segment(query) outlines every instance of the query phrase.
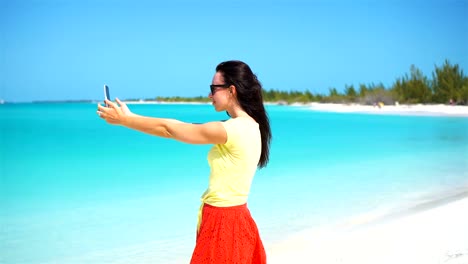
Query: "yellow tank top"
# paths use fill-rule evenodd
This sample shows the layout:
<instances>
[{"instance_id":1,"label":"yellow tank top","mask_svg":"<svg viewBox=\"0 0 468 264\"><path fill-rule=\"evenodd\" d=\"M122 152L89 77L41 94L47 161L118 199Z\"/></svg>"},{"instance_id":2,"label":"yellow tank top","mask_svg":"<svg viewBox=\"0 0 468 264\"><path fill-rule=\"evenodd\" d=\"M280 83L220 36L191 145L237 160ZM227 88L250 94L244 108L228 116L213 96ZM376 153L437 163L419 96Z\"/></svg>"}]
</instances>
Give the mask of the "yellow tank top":
<instances>
[{"instance_id":1,"label":"yellow tank top","mask_svg":"<svg viewBox=\"0 0 468 264\"><path fill-rule=\"evenodd\" d=\"M217 144L212 147L208 154L208 160L210 167L209 185L207 189L201 197L202 205L206 203L213 206L222 207L241 205L247 202L248 196L253 178L255 174L261 153L261 136L258 124L249 118L241 117L226 120L223 124L227 134L227 142L224 144ZM200 208L198 226L200 225L202 208Z\"/></svg>"}]
</instances>

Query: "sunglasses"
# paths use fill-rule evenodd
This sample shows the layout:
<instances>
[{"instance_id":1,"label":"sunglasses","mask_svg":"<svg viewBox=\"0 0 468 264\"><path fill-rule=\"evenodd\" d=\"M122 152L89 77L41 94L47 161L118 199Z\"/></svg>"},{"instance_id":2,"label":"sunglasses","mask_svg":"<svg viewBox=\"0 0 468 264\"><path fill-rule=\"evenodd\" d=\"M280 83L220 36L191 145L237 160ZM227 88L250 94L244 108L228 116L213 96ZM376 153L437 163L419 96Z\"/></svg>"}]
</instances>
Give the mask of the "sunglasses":
<instances>
[{"instance_id":1,"label":"sunglasses","mask_svg":"<svg viewBox=\"0 0 468 264\"><path fill-rule=\"evenodd\" d=\"M231 86L228 84L220 84L218 85L210 85L211 96L212 95L216 94L215 93L218 89L219 88L228 88Z\"/></svg>"}]
</instances>

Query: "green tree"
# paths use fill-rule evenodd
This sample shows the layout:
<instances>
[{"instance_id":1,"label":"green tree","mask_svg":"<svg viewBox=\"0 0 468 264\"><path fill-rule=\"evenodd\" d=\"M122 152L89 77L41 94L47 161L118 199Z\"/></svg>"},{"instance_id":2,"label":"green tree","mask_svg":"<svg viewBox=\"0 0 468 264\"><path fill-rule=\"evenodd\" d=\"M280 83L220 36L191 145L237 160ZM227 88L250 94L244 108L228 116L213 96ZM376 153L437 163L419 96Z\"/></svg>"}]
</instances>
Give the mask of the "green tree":
<instances>
[{"instance_id":1,"label":"green tree","mask_svg":"<svg viewBox=\"0 0 468 264\"><path fill-rule=\"evenodd\" d=\"M426 76L415 66L411 64L410 71L410 76L406 75L395 82L392 89L393 92L396 96L399 101L407 103L427 103L431 102L432 94L430 83Z\"/></svg>"},{"instance_id":2,"label":"green tree","mask_svg":"<svg viewBox=\"0 0 468 264\"><path fill-rule=\"evenodd\" d=\"M343 95L339 93L337 89L335 88L330 88L329 91L329 96L322 99L324 102L339 103L344 103L342 102L346 101Z\"/></svg>"},{"instance_id":3,"label":"green tree","mask_svg":"<svg viewBox=\"0 0 468 264\"><path fill-rule=\"evenodd\" d=\"M357 94L356 90L355 90L353 85L348 86L347 84L345 87L345 94L348 100L352 102L355 102L357 98Z\"/></svg>"},{"instance_id":4,"label":"green tree","mask_svg":"<svg viewBox=\"0 0 468 264\"><path fill-rule=\"evenodd\" d=\"M364 98L366 95L368 90L365 84L360 84L359 92L359 96L362 98Z\"/></svg>"},{"instance_id":5,"label":"green tree","mask_svg":"<svg viewBox=\"0 0 468 264\"><path fill-rule=\"evenodd\" d=\"M428 79L416 66L412 65L410 70L411 72L411 77L408 85L410 86L410 91L412 91L411 96L421 103L428 103L431 101L432 97L432 92L430 83Z\"/></svg>"},{"instance_id":6,"label":"green tree","mask_svg":"<svg viewBox=\"0 0 468 264\"><path fill-rule=\"evenodd\" d=\"M468 101L467 88L468 90L466 78L463 73L458 64L452 65L447 59L441 68L436 66L433 75L433 83L434 95L433 100L438 103L448 103L451 99L457 102L467 104Z\"/></svg>"},{"instance_id":7,"label":"green tree","mask_svg":"<svg viewBox=\"0 0 468 264\"><path fill-rule=\"evenodd\" d=\"M308 90L305 91L305 96L307 100L307 102L311 102L315 100L313 99L315 99L313 94Z\"/></svg>"}]
</instances>

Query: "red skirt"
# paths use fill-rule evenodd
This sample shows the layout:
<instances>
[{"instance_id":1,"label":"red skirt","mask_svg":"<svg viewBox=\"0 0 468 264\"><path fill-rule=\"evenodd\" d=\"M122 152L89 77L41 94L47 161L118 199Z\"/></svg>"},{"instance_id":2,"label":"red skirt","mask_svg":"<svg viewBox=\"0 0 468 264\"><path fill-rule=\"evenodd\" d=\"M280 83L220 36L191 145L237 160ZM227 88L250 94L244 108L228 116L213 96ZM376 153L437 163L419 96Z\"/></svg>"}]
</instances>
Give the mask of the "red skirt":
<instances>
[{"instance_id":1,"label":"red skirt","mask_svg":"<svg viewBox=\"0 0 468 264\"><path fill-rule=\"evenodd\" d=\"M266 254L256 225L248 209L246 204L238 206L226 207L215 207L204 203L202 211L202 218L200 228L197 234L196 244L190 264L222 264L226 263L249 264L266 264Z\"/></svg>"}]
</instances>

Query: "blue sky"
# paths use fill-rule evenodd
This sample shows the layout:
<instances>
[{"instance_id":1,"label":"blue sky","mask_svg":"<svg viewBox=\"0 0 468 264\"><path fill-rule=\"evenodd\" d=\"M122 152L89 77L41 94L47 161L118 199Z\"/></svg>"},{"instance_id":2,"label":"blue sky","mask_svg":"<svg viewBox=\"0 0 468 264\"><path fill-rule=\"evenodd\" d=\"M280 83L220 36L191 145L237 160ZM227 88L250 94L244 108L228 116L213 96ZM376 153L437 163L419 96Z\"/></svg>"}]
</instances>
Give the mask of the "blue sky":
<instances>
[{"instance_id":1,"label":"blue sky","mask_svg":"<svg viewBox=\"0 0 468 264\"><path fill-rule=\"evenodd\" d=\"M215 67L221 61L235 59L246 61L258 76L265 89L304 90L328 94L329 88L334 87L341 91L346 86L381 82L388 86L408 72L412 63L430 78L435 65L442 65L445 59L460 65L466 74L468 70L468 0L384 1L308 1L286 0L258 1L199 1L177 0L172 1L48 0L0 0L0 99L8 101L102 99L102 84L108 84L111 89L111 97L128 98L150 98L158 96L207 96Z\"/></svg>"}]
</instances>

